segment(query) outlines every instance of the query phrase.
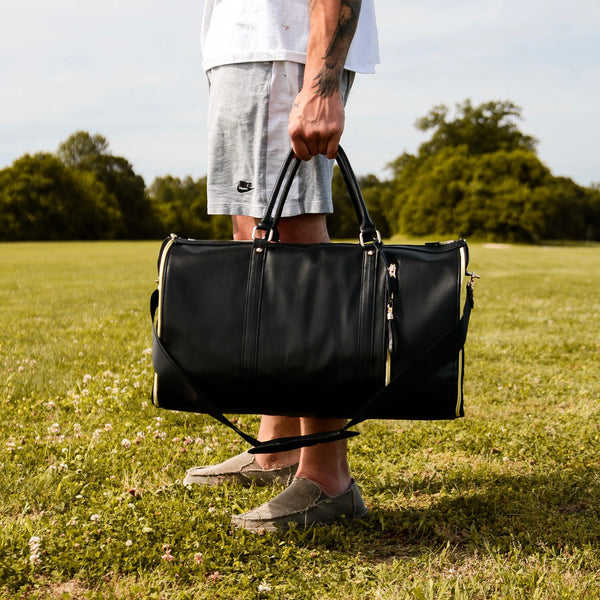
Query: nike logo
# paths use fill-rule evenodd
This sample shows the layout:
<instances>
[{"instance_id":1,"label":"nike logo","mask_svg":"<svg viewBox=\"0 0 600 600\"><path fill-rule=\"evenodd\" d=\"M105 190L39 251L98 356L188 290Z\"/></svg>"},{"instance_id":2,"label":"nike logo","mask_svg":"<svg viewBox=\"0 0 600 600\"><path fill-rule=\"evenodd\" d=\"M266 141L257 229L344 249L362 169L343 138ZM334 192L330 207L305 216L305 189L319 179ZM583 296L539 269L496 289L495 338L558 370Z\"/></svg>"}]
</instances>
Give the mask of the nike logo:
<instances>
[{"instance_id":1,"label":"nike logo","mask_svg":"<svg viewBox=\"0 0 600 600\"><path fill-rule=\"evenodd\" d=\"M239 193L243 193L248 192L254 189L252 184L251 182L243 181L244 180L240 181L239 182L237 186L237 190Z\"/></svg>"}]
</instances>

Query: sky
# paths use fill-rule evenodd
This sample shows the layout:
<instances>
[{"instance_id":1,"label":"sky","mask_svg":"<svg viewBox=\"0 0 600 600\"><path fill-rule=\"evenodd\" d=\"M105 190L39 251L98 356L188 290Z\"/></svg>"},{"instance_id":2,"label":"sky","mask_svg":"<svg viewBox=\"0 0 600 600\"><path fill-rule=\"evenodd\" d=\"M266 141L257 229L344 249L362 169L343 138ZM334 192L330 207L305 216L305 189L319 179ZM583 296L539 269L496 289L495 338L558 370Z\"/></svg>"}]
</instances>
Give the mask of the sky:
<instances>
[{"instance_id":1,"label":"sky","mask_svg":"<svg viewBox=\"0 0 600 600\"><path fill-rule=\"evenodd\" d=\"M348 103L342 144L358 176L373 173L384 179L391 174L385 166L404 152L415 153L429 135L415 129L415 122L438 104L453 107L469 98L474 106L491 100L510 101L522 108L520 130L538 139L537 154L556 176L567 176L585 187L600 180L600 1L588 0L375 0L381 58L375 75L358 75ZM55 152L61 142L80 129L106 137L111 154L125 157L149 186L156 176L199 177L206 174L206 130L207 82L201 67L200 39L201 0L0 0L0 170L25 153Z\"/></svg>"}]
</instances>

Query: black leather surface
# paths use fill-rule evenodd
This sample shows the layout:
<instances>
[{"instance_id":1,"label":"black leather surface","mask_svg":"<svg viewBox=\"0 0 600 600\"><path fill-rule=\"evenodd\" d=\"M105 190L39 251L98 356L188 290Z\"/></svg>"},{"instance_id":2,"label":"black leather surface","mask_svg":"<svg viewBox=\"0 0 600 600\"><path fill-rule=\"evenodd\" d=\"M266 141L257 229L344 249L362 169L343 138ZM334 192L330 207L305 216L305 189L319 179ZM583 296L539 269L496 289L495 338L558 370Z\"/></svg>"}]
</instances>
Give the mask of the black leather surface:
<instances>
[{"instance_id":1,"label":"black leather surface","mask_svg":"<svg viewBox=\"0 0 600 600\"><path fill-rule=\"evenodd\" d=\"M410 361L424 353L458 323L460 316L460 249L464 241L436 247L418 246L385 246L381 249L355 244L269 244L258 254L254 242L213 242L176 239L166 255L159 310L160 339L173 359L197 386L223 413L283 414L352 417L368 399L383 388L388 340L386 270L379 252L385 252L389 261L397 263L398 285L395 301L396 346L392 360L392 378ZM462 371L456 352L440 367L415 379L401 407L390 402L372 409L370 417L393 418L455 418ZM202 406L182 405L172 385L163 386L158 372L158 401L162 407L203 412Z\"/></svg>"}]
</instances>

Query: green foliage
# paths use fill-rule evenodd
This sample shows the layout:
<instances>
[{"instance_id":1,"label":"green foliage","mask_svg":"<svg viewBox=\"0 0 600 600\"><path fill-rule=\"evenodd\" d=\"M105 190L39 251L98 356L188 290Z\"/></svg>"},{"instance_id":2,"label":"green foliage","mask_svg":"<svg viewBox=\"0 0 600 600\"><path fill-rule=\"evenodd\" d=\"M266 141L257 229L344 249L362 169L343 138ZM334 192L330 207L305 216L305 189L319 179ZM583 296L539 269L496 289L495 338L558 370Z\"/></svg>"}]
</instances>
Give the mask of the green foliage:
<instances>
[{"instance_id":1,"label":"green foliage","mask_svg":"<svg viewBox=\"0 0 600 600\"><path fill-rule=\"evenodd\" d=\"M230 528L230 515L258 506L279 490L230 485L207 488L182 486L183 473L192 465L217 463L245 448L234 433L205 416L154 409L148 398L152 380L148 296L154 288L159 242L96 242L92 243L0 244L0 500L0 599L5 600L210 600L295 600L389 600L594 599L600 597L600 525L598 455L600 440L597 315L600 263L598 247L532 247L471 244L471 267L483 275L476 287L465 365L466 418L449 422L366 421L349 445L350 466L371 512L363 522L277 534L258 535ZM241 415L238 423L247 431L255 430L257 418Z\"/></svg>"},{"instance_id":2,"label":"green foliage","mask_svg":"<svg viewBox=\"0 0 600 600\"><path fill-rule=\"evenodd\" d=\"M114 156L108 153L108 142L103 136L97 135L92 136L84 131L77 131L58 147L57 155L67 167L75 170L93 173L100 182L105 186L106 190L116 198L122 215L122 220L117 234L118 238L141 239L151 237L157 234L158 226L145 192L145 184L143 178L135 173L131 165L125 158Z\"/></svg>"},{"instance_id":3,"label":"green foliage","mask_svg":"<svg viewBox=\"0 0 600 600\"><path fill-rule=\"evenodd\" d=\"M0 231L0 240L96 239L114 237L120 226L122 214L114 196L90 173L69 169L56 157L47 153L25 155L14 162L12 166L0 171L0 211L3 221Z\"/></svg>"},{"instance_id":4,"label":"green foliage","mask_svg":"<svg viewBox=\"0 0 600 600\"><path fill-rule=\"evenodd\" d=\"M447 147L455 147L466 146L469 154L483 154L500 150L509 151L522 149L535 151L536 140L530 136L523 134L517 127L514 120L520 118L521 109L509 101L491 101L474 108L469 99L456 106L456 116L452 121L447 120L449 109L444 105L436 106L424 117L417 120L416 127L422 131L434 130L431 139L420 146L420 155L432 155Z\"/></svg>"},{"instance_id":5,"label":"green foliage","mask_svg":"<svg viewBox=\"0 0 600 600\"><path fill-rule=\"evenodd\" d=\"M536 140L518 129L521 109L509 101L490 101L475 107L467 100L456 105L454 117L446 105L437 105L415 123L418 129L431 134L415 155L404 153L388 165L392 178L383 182L372 174L357 178L373 222L384 237L396 234L439 236L532 243L542 240L600 240L600 184L584 188L567 178L554 176L535 154ZM172 232L197 239L231 239L231 218L223 215L207 215L206 178L157 177L148 188L126 159L110 153L107 139L80 130L61 143L55 156L47 154L25 155L0 172L0 208L4 222L0 240L119 239L146 239L163 237ZM356 239L359 225L341 174L336 166L332 183L334 213L327 218L331 237Z\"/></svg>"},{"instance_id":6,"label":"green foliage","mask_svg":"<svg viewBox=\"0 0 600 600\"><path fill-rule=\"evenodd\" d=\"M108 141L102 136L98 134L92 135L84 131L78 131L70 136L66 141L60 144L56 154L61 161L68 167L87 171L102 172L103 169L102 158L107 155L109 147Z\"/></svg>"},{"instance_id":7,"label":"green foliage","mask_svg":"<svg viewBox=\"0 0 600 600\"><path fill-rule=\"evenodd\" d=\"M163 236L173 233L186 237L201 239L231 239L232 233L231 217L224 215L207 215L207 201L206 176L194 181L190 176L182 180L171 176L155 178L149 189L148 193L153 211L160 224L160 229Z\"/></svg>"},{"instance_id":8,"label":"green foliage","mask_svg":"<svg viewBox=\"0 0 600 600\"><path fill-rule=\"evenodd\" d=\"M334 208L334 213L328 216L327 220L328 230L331 237L338 238L357 239L360 233L359 222L342 175L336 164L332 181L332 192ZM383 236L389 236L391 232L381 204L382 191L382 184L375 175L369 175L362 177L356 177L372 221Z\"/></svg>"},{"instance_id":9,"label":"green foliage","mask_svg":"<svg viewBox=\"0 0 600 600\"><path fill-rule=\"evenodd\" d=\"M381 198L388 221L394 231L415 235L436 234L503 241L533 242L545 239L600 240L600 191L579 186L569 179L554 177L535 154L535 140L519 131L514 122L520 115L520 109L509 102L490 102L475 108L467 101L458 107L455 120L448 120L448 109L444 106L436 107L416 124L423 131L434 130L431 139L421 145L416 156L404 153L389 165L393 177Z\"/></svg>"},{"instance_id":10,"label":"green foliage","mask_svg":"<svg viewBox=\"0 0 600 600\"><path fill-rule=\"evenodd\" d=\"M101 136L79 131L61 144L56 154L41 153L33 156L25 155L14 162L12 166L0 171L0 206L6 225L0 233L0 240L49 240L139 238L155 237L158 233L158 225L145 194L144 179L136 174L126 159L108 154L108 142Z\"/></svg>"}]
</instances>

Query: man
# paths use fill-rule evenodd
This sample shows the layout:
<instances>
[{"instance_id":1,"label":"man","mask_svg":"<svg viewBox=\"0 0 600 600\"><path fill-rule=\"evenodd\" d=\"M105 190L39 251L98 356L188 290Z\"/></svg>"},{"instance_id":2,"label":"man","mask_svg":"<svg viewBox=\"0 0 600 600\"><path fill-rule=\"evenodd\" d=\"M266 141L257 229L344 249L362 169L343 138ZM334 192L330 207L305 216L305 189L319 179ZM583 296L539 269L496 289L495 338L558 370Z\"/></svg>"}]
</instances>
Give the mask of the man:
<instances>
[{"instance_id":1,"label":"man","mask_svg":"<svg viewBox=\"0 0 600 600\"><path fill-rule=\"evenodd\" d=\"M333 165L344 126L344 105L356 72L372 72L379 61L373 0L205 0L202 43L203 63L209 82L209 140L208 207L211 213L232 215L234 240L248 240L265 209L268 196L290 144L296 156L306 162L299 169L278 227L281 242L320 243L329 241L325 215L331 211L331 180ZM342 440L289 452L255 455L244 453L216 466L192 468L183 483L213 484L228 481L260 484L279 483L290 484L281 494L259 508L232 518L234 525L252 530L276 530L294 522L301 526L331 522L340 516L349 519L362 517L368 512L348 468L346 442ZM346 420L263 416L257 437L262 441L289 436L334 430L343 427Z\"/></svg>"}]
</instances>

